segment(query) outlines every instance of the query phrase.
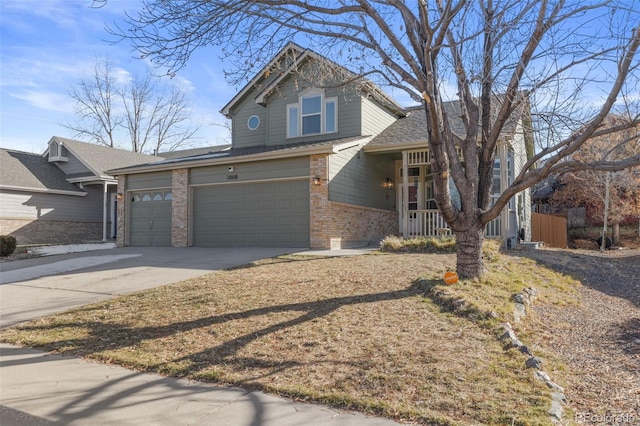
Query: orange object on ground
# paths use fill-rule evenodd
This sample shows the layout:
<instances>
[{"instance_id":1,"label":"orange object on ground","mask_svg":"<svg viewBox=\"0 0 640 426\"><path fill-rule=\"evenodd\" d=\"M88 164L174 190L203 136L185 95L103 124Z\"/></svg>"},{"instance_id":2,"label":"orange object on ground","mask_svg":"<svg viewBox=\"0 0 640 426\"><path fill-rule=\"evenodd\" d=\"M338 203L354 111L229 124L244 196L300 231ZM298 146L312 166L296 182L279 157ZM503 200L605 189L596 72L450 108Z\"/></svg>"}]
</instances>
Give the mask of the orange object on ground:
<instances>
[{"instance_id":1,"label":"orange object on ground","mask_svg":"<svg viewBox=\"0 0 640 426\"><path fill-rule=\"evenodd\" d=\"M456 272L448 271L444 274L444 279L445 283L450 285L458 282L459 278L458 274Z\"/></svg>"}]
</instances>

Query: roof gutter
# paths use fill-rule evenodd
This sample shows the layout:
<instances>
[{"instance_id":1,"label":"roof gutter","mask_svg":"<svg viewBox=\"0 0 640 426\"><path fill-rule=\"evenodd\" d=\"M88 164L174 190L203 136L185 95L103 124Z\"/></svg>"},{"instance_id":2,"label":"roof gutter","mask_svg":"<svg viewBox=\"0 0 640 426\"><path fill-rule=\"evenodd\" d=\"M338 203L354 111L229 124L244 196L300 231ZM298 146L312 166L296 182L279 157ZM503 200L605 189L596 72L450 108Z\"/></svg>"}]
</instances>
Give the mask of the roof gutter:
<instances>
[{"instance_id":1,"label":"roof gutter","mask_svg":"<svg viewBox=\"0 0 640 426\"><path fill-rule=\"evenodd\" d=\"M374 153L393 152L411 149L415 149L428 148L428 143L425 139L425 141L410 142L406 143L389 145L366 145L363 150L368 153Z\"/></svg>"},{"instance_id":2,"label":"roof gutter","mask_svg":"<svg viewBox=\"0 0 640 426\"><path fill-rule=\"evenodd\" d=\"M74 191L60 190L40 188L34 188L17 186L5 185L0 185L0 190L8 190L28 192L42 193L53 194L74 196L78 196L83 197L87 195L87 193L83 191Z\"/></svg>"}]
</instances>

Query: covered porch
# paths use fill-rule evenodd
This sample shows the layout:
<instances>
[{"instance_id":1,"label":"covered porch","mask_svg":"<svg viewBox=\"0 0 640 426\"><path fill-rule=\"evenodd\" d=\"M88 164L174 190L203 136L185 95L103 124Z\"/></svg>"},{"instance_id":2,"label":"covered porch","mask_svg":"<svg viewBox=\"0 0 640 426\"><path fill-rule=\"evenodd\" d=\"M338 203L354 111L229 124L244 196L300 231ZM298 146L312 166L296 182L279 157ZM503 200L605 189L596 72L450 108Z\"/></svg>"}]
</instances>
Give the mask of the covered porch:
<instances>
[{"instance_id":1,"label":"covered porch","mask_svg":"<svg viewBox=\"0 0 640 426\"><path fill-rule=\"evenodd\" d=\"M427 237L441 237L453 235L451 228L442 216L436 206L431 168L428 149L415 149L411 150L403 150L394 154L401 159L395 159L395 192L399 226L398 233L406 238L422 236ZM502 216L500 216L487 224L485 236L490 237L501 237ZM454 203L459 203L459 195L451 180L451 191ZM498 182L500 170L496 170Z\"/></svg>"}]
</instances>

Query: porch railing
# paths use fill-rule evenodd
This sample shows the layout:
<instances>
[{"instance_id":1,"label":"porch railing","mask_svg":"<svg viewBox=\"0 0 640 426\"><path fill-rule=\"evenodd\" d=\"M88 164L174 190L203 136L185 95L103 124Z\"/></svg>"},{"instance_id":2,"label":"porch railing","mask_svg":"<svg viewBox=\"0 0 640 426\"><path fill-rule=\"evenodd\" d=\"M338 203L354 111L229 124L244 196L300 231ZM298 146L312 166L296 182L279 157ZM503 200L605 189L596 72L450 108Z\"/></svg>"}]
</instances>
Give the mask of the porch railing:
<instances>
[{"instance_id":1,"label":"porch railing","mask_svg":"<svg viewBox=\"0 0 640 426\"><path fill-rule=\"evenodd\" d=\"M447 223L442 217L437 209L431 210L405 210L405 216L408 220L407 227L407 237L424 236L439 236L452 235L452 232ZM487 224L485 232L485 237L499 237L501 234L501 219L499 215L498 217Z\"/></svg>"},{"instance_id":2,"label":"porch railing","mask_svg":"<svg viewBox=\"0 0 640 426\"><path fill-rule=\"evenodd\" d=\"M420 236L437 236L450 235L451 231L448 225L437 210L410 210L406 211L407 225L407 233L409 237Z\"/></svg>"}]
</instances>

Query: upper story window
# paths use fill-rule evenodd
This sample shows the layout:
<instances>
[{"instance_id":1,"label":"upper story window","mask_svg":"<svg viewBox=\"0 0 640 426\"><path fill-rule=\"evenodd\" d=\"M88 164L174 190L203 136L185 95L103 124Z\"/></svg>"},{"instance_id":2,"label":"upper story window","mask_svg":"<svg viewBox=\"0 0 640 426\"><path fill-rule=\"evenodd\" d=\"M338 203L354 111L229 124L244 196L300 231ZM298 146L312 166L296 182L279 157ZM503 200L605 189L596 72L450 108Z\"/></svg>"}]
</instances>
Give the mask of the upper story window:
<instances>
[{"instance_id":1,"label":"upper story window","mask_svg":"<svg viewBox=\"0 0 640 426\"><path fill-rule=\"evenodd\" d=\"M68 162L67 149L62 145L54 142L49 145L49 155L48 162Z\"/></svg>"},{"instance_id":2,"label":"upper story window","mask_svg":"<svg viewBox=\"0 0 640 426\"><path fill-rule=\"evenodd\" d=\"M312 89L299 96L298 103L287 105L287 136L288 138L337 132L337 98L325 98L323 91L318 89Z\"/></svg>"}]
</instances>

